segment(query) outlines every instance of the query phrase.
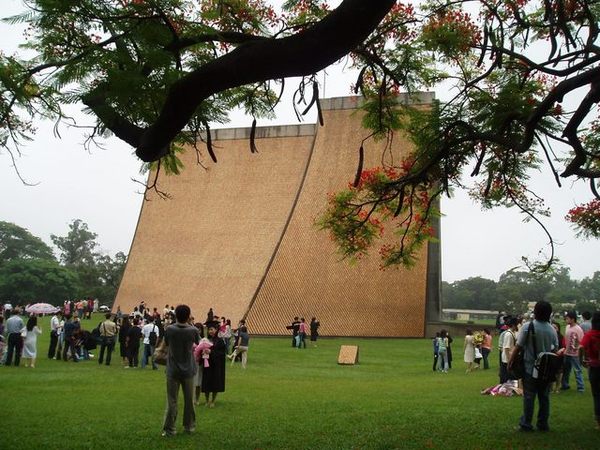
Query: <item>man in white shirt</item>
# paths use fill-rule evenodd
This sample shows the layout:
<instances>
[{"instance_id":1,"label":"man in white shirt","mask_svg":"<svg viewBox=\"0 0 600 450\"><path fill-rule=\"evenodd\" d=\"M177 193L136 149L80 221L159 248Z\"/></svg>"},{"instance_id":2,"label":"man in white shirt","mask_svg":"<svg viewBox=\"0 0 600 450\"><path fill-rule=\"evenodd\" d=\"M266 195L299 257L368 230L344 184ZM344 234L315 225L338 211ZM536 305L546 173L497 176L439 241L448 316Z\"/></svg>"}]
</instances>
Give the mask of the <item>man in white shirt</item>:
<instances>
[{"instance_id":1,"label":"man in white shirt","mask_svg":"<svg viewBox=\"0 0 600 450\"><path fill-rule=\"evenodd\" d=\"M517 334L518 320L516 317L512 317L506 322L509 327L504 333L502 344L502 370L505 375L505 379L502 381L503 383L511 379L507 366L511 356L511 354L516 344L517 340Z\"/></svg>"},{"instance_id":2,"label":"man in white shirt","mask_svg":"<svg viewBox=\"0 0 600 450\"><path fill-rule=\"evenodd\" d=\"M52 359L55 357L58 340L58 334L60 326L60 321L58 313L52 316L50 323L50 343L48 353L48 359Z\"/></svg>"},{"instance_id":3,"label":"man in white shirt","mask_svg":"<svg viewBox=\"0 0 600 450\"><path fill-rule=\"evenodd\" d=\"M148 323L142 328L143 341L144 347L142 359L141 368L144 369L148 362L148 358L152 358L152 369L157 371L158 367L154 361L153 356L156 345L158 340L160 336L160 329L156 322L160 319L157 319Z\"/></svg>"}]
</instances>

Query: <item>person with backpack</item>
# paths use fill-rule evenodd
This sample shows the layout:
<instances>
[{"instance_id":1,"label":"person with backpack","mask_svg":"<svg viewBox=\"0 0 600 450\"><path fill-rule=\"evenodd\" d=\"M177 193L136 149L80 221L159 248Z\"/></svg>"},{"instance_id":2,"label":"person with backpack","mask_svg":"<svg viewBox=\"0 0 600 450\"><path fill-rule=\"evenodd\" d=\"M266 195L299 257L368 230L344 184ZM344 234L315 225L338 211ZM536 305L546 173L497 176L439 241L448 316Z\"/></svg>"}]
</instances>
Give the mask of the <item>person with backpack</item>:
<instances>
[{"instance_id":1,"label":"person with backpack","mask_svg":"<svg viewBox=\"0 0 600 450\"><path fill-rule=\"evenodd\" d=\"M194 398L194 379L197 370L197 366L192 349L194 344L198 344L200 340L198 329L188 323L191 313L189 306L179 304L175 310L176 323L165 328L164 335L164 341L168 348L168 352L166 368L166 380L167 402L164 418L162 437L174 436L176 432L175 422L177 415L178 393L181 386L183 393L184 408L183 415L184 432L191 433L195 431L196 420L193 402Z\"/></svg>"},{"instance_id":2,"label":"person with backpack","mask_svg":"<svg viewBox=\"0 0 600 450\"><path fill-rule=\"evenodd\" d=\"M538 301L534 308L534 319L523 325L517 338L517 342L508 363L508 368L510 372L519 352L523 352L524 358L523 397L523 413L519 422L519 430L525 432L534 431L532 423L536 396L539 402L536 428L540 431L549 431L550 401L550 389L551 379L539 376L542 368L535 364L539 359L539 355L556 351L558 347L558 338L556 332L550 323L552 308L551 304L545 301Z\"/></svg>"},{"instance_id":3,"label":"person with backpack","mask_svg":"<svg viewBox=\"0 0 600 450\"><path fill-rule=\"evenodd\" d=\"M161 319L156 319L147 323L142 329L143 341L144 347L141 365L141 368L144 369L148 362L149 358L152 358L152 369L157 371L158 367L154 360L153 356L159 337L160 339L160 329L158 325Z\"/></svg>"},{"instance_id":4,"label":"person with backpack","mask_svg":"<svg viewBox=\"0 0 600 450\"><path fill-rule=\"evenodd\" d=\"M581 347L583 350L583 358L584 364L588 369L589 381L592 393L596 423L596 428L600 431L600 311L593 314L591 322L591 330L586 333L581 342Z\"/></svg>"}]
</instances>

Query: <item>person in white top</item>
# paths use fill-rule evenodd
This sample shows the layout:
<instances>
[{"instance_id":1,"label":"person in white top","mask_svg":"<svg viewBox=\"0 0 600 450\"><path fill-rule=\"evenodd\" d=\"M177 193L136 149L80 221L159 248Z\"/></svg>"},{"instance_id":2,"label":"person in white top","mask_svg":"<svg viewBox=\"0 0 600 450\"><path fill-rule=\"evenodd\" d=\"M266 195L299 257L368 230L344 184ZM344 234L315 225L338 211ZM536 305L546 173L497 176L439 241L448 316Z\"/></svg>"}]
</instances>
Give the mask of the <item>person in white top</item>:
<instances>
[{"instance_id":1,"label":"person in white top","mask_svg":"<svg viewBox=\"0 0 600 450\"><path fill-rule=\"evenodd\" d=\"M509 329L505 331L503 336L502 349L502 370L505 375L505 379L501 381L503 383L511 379L507 367L512 352L516 344L517 337L517 333L518 319L515 317L511 317L507 322Z\"/></svg>"},{"instance_id":2,"label":"person in white top","mask_svg":"<svg viewBox=\"0 0 600 450\"><path fill-rule=\"evenodd\" d=\"M154 361L153 354L159 338L160 336L160 329L157 323L160 319L157 319L148 323L142 328L143 342L144 346L142 359L141 368L144 369L148 362L148 358L152 358L152 369L157 371L158 367Z\"/></svg>"},{"instance_id":3,"label":"person in white top","mask_svg":"<svg viewBox=\"0 0 600 450\"><path fill-rule=\"evenodd\" d=\"M37 355L37 336L42 333L41 329L37 325L37 316L31 316L28 321L26 327L22 333L25 333L24 339L24 343L22 353L22 357L25 361L25 367L30 367L34 369Z\"/></svg>"},{"instance_id":4,"label":"person in white top","mask_svg":"<svg viewBox=\"0 0 600 450\"><path fill-rule=\"evenodd\" d=\"M60 320L58 314L54 314L51 319L50 324L50 343L48 353L48 359L52 359L55 357L57 344L58 344L58 337L60 325Z\"/></svg>"}]
</instances>

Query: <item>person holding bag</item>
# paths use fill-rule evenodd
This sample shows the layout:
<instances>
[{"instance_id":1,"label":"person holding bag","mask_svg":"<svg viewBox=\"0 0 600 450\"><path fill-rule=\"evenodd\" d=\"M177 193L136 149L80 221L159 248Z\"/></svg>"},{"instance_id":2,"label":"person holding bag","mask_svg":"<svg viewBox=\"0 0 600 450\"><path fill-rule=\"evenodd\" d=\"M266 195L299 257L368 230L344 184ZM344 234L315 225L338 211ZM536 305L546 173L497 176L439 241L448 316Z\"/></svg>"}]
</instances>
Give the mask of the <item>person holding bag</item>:
<instances>
[{"instance_id":1,"label":"person holding bag","mask_svg":"<svg viewBox=\"0 0 600 450\"><path fill-rule=\"evenodd\" d=\"M197 329L188 323L191 313L189 306L185 305L178 305L175 309L176 323L167 327L164 333L164 344L168 349L166 372L167 405L164 419L162 437L174 436L176 432L175 422L177 415L178 392L180 387L183 391L184 405L183 424L185 432L190 433L195 432L194 389L194 377L198 369L193 354L193 345L199 343L199 333Z\"/></svg>"},{"instance_id":2,"label":"person holding bag","mask_svg":"<svg viewBox=\"0 0 600 450\"><path fill-rule=\"evenodd\" d=\"M527 432L534 430L532 423L536 396L539 401L539 407L536 426L539 431L549 431L550 399L549 393L551 382L542 378L537 377L537 370L533 370L540 352L555 352L558 348L558 338L556 332L549 322L552 312L552 306L547 301L538 301L534 308L534 320L524 324L517 338L517 342L508 364L508 369L510 373L520 351L523 351L525 371L523 378L523 413L519 422L519 430Z\"/></svg>"}]
</instances>

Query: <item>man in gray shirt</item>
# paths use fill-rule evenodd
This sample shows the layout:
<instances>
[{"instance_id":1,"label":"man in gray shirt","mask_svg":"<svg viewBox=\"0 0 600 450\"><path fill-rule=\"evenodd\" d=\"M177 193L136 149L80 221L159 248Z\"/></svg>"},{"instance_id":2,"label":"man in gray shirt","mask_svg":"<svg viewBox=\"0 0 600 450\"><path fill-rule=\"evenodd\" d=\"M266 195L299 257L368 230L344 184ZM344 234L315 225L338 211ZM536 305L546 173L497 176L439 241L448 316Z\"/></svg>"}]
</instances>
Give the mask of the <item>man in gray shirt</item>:
<instances>
[{"instance_id":1,"label":"man in gray shirt","mask_svg":"<svg viewBox=\"0 0 600 450\"><path fill-rule=\"evenodd\" d=\"M175 310L176 323L167 327L164 333L164 340L168 347L166 374L167 402L162 435L166 437L176 435L175 421L177 416L177 402L179 387L182 387L184 402L183 424L185 432L190 433L195 430L195 414L193 402L194 379L197 369L193 354L193 345L199 343L199 333L197 329L188 323L191 312L187 305L178 305Z\"/></svg>"},{"instance_id":2,"label":"man in gray shirt","mask_svg":"<svg viewBox=\"0 0 600 450\"><path fill-rule=\"evenodd\" d=\"M519 426L520 431L533 431L532 422L536 395L539 400L539 407L536 426L539 431L549 431L549 425L550 401L549 392L551 383L534 378L534 364L538 354L542 352L556 352L558 348L558 340L557 333L549 322L552 312L552 306L547 301L538 301L534 308L534 320L524 324L519 333L514 351L512 352L508 367L510 372L516 354L520 349L524 349L524 356L525 374L523 378L523 414L520 419ZM533 323L533 328L529 331Z\"/></svg>"},{"instance_id":3,"label":"man in gray shirt","mask_svg":"<svg viewBox=\"0 0 600 450\"><path fill-rule=\"evenodd\" d=\"M20 362L22 346L21 330L25 327L22 318L18 315L18 311L16 308L10 311L11 317L6 320L5 327L5 333L7 340L7 353L5 365L9 367L12 363L13 352L14 354L14 365L19 366Z\"/></svg>"}]
</instances>

